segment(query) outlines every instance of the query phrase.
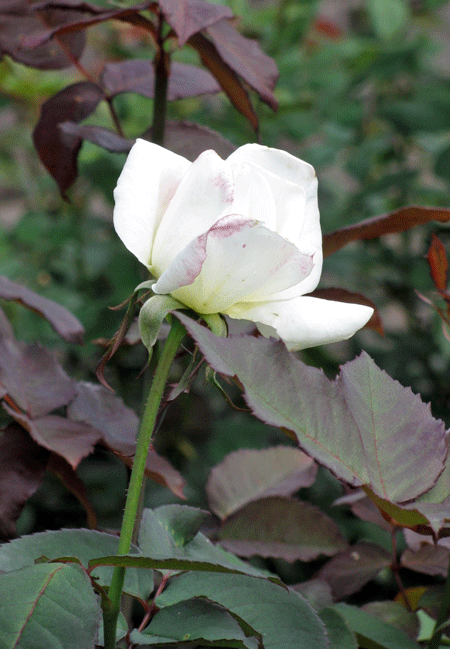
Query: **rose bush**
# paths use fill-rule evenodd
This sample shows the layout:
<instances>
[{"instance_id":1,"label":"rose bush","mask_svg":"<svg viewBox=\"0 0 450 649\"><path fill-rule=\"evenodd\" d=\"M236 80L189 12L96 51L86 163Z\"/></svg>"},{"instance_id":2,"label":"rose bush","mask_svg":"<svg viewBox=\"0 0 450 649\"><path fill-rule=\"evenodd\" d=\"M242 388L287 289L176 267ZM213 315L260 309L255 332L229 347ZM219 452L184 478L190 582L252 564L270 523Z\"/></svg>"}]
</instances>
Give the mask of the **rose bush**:
<instances>
[{"instance_id":1,"label":"rose bush","mask_svg":"<svg viewBox=\"0 0 450 649\"><path fill-rule=\"evenodd\" d=\"M170 295L184 305L200 314L221 314L254 322L263 335L280 337L291 351L348 338L369 320L373 310L366 306L331 301L305 296L318 285L322 267L322 243L317 196L317 181L314 170L309 164L285 152L254 144L243 145L224 161L212 150L203 152L193 163L161 147L143 140L138 140L130 152L115 190L114 226L125 246L145 265L156 280L152 288L155 294Z\"/></svg>"}]
</instances>

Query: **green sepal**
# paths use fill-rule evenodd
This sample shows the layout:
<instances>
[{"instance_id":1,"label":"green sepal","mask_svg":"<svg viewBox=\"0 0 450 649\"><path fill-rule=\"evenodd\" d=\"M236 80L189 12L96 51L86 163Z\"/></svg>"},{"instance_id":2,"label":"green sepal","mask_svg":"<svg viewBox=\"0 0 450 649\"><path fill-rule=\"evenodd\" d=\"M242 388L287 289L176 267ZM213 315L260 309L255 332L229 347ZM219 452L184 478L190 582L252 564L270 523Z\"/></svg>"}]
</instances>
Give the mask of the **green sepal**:
<instances>
[{"instance_id":1,"label":"green sepal","mask_svg":"<svg viewBox=\"0 0 450 649\"><path fill-rule=\"evenodd\" d=\"M139 328L142 341L147 348L150 354L155 343L163 321L170 311L189 308L169 295L154 295L145 302L140 311L139 316Z\"/></svg>"},{"instance_id":2,"label":"green sepal","mask_svg":"<svg viewBox=\"0 0 450 649\"><path fill-rule=\"evenodd\" d=\"M216 336L221 337L227 337L228 333L228 329L227 324L225 320L218 312L214 314L202 314L201 316L209 328Z\"/></svg>"},{"instance_id":3,"label":"green sepal","mask_svg":"<svg viewBox=\"0 0 450 649\"><path fill-rule=\"evenodd\" d=\"M151 289L156 282L155 278L150 280L147 280L141 283L137 286L135 288L133 292L134 294L140 290L145 289Z\"/></svg>"}]
</instances>

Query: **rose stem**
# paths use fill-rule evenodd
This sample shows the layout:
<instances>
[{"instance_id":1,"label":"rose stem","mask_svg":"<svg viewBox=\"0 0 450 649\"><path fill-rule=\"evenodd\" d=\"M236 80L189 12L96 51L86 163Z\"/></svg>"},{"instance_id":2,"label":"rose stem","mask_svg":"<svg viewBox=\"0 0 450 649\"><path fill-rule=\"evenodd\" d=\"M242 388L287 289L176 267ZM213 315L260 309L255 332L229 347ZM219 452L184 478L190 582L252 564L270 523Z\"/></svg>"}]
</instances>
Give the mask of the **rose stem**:
<instances>
[{"instance_id":1,"label":"rose stem","mask_svg":"<svg viewBox=\"0 0 450 649\"><path fill-rule=\"evenodd\" d=\"M126 555L130 551L144 477L146 462L156 420L168 375L178 348L186 332L183 326L177 319L173 317L172 325L159 359L138 433L136 449L127 495L117 553L119 555ZM125 572L125 568L115 566L108 594L110 603L107 609L103 610L105 649L114 649L116 645L116 627L120 608Z\"/></svg>"},{"instance_id":2,"label":"rose stem","mask_svg":"<svg viewBox=\"0 0 450 649\"><path fill-rule=\"evenodd\" d=\"M167 99L169 58L164 49L164 40L162 32L163 28L163 19L160 12L159 18L157 38L158 48L154 61L155 75L154 101L153 108L152 135L152 141L157 144L163 145L164 141L164 136L167 105Z\"/></svg>"}]
</instances>

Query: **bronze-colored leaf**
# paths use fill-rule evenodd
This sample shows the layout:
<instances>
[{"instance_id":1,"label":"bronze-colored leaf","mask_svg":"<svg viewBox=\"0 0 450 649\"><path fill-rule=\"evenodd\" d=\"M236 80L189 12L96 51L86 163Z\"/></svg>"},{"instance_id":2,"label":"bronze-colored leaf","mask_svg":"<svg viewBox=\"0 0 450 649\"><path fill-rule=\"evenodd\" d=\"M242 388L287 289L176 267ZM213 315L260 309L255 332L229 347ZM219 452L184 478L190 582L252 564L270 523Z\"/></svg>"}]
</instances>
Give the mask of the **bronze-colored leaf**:
<instances>
[{"instance_id":1,"label":"bronze-colored leaf","mask_svg":"<svg viewBox=\"0 0 450 649\"><path fill-rule=\"evenodd\" d=\"M432 240L427 255L427 259L433 281L438 291L446 291L448 282L448 274L449 266L445 248L439 238L433 233L432 236Z\"/></svg>"},{"instance_id":2,"label":"bronze-colored leaf","mask_svg":"<svg viewBox=\"0 0 450 649\"><path fill-rule=\"evenodd\" d=\"M332 254L349 243L356 240L377 238L383 235L407 231L409 229L433 221L446 222L450 221L450 209L442 208L435 208L416 206L409 206L384 215L376 216L324 235L323 240L323 247L324 257Z\"/></svg>"},{"instance_id":3,"label":"bronze-colored leaf","mask_svg":"<svg viewBox=\"0 0 450 649\"><path fill-rule=\"evenodd\" d=\"M192 35L208 27L223 18L231 18L233 15L232 11L227 7L219 5L203 0L159 0L159 4L166 20L174 30L177 36L181 48Z\"/></svg>"}]
</instances>

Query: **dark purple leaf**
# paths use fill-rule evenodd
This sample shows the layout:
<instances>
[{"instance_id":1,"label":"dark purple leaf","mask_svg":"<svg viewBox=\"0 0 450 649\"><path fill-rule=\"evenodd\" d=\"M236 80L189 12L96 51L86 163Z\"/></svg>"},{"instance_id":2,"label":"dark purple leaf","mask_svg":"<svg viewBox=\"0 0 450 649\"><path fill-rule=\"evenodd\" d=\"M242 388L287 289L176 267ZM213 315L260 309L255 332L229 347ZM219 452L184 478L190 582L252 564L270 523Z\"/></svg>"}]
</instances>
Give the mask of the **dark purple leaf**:
<instances>
[{"instance_id":1,"label":"dark purple leaf","mask_svg":"<svg viewBox=\"0 0 450 649\"><path fill-rule=\"evenodd\" d=\"M344 549L347 543L335 522L319 509L309 503L300 501L293 498L270 497L250 502L223 522L217 534L218 542L228 550L240 556L250 557L255 555L280 558L290 562L298 560L310 561L322 555L331 556Z\"/></svg>"},{"instance_id":2,"label":"dark purple leaf","mask_svg":"<svg viewBox=\"0 0 450 649\"><path fill-rule=\"evenodd\" d=\"M331 382L320 370L305 365L286 349L282 342L248 336L220 338L178 311L176 314L196 341L207 360L216 371L227 376L236 376L245 389L245 398L255 415L267 423L294 432L300 445L306 453L332 470L338 477L354 486L368 485L377 494L388 501L402 503L416 498L433 487L443 470L447 452L445 427L442 421L436 420L431 416L430 407L409 389L404 388L376 366L366 353L343 366L337 379Z\"/></svg>"},{"instance_id":3,"label":"dark purple leaf","mask_svg":"<svg viewBox=\"0 0 450 649\"><path fill-rule=\"evenodd\" d=\"M96 529L97 525L97 519L96 514L87 496L85 485L79 477L73 467L61 456L52 452L47 466L47 470L58 477L67 489L75 496L86 511L88 526L92 529Z\"/></svg>"},{"instance_id":4,"label":"dark purple leaf","mask_svg":"<svg viewBox=\"0 0 450 649\"><path fill-rule=\"evenodd\" d=\"M57 415L48 415L32 419L26 415L13 409L4 403L3 407L20 425L28 431L33 439L41 446L60 455L75 469L83 458L92 453L94 446L100 439L99 431L86 424L72 421Z\"/></svg>"},{"instance_id":5,"label":"dark purple leaf","mask_svg":"<svg viewBox=\"0 0 450 649\"><path fill-rule=\"evenodd\" d=\"M77 386L77 396L67 409L68 415L73 421L88 424L98 431L99 436L105 445L115 452L117 456L129 466L132 466L132 459L134 455L139 421L134 411L124 405L123 401L109 390L102 386L81 381ZM168 461L151 449L147 458L146 471L155 481L166 486L177 496L184 498L183 492L184 480Z\"/></svg>"},{"instance_id":6,"label":"dark purple leaf","mask_svg":"<svg viewBox=\"0 0 450 649\"><path fill-rule=\"evenodd\" d=\"M227 7L211 3L204 0L159 0L159 4L166 20L174 30L177 36L181 48L192 35L210 26L223 18L229 18L233 17L232 11Z\"/></svg>"},{"instance_id":7,"label":"dark purple leaf","mask_svg":"<svg viewBox=\"0 0 450 649\"><path fill-rule=\"evenodd\" d=\"M333 593L334 599L339 600L359 591L364 585L370 581L382 570L390 566L392 558L389 552L376 544L367 542L360 542L334 557L316 574L316 578L327 581L330 585Z\"/></svg>"},{"instance_id":8,"label":"dark purple leaf","mask_svg":"<svg viewBox=\"0 0 450 649\"><path fill-rule=\"evenodd\" d=\"M58 125L59 130L65 135L74 137L91 142L109 151L117 153L128 153L136 140L125 138L106 128L92 125L83 125L68 121Z\"/></svg>"},{"instance_id":9,"label":"dark purple leaf","mask_svg":"<svg viewBox=\"0 0 450 649\"><path fill-rule=\"evenodd\" d=\"M241 35L235 28L230 20L223 19L207 28L207 33L213 41L214 45L223 61L243 79L260 97L267 104L274 110L278 108L278 103L273 93L279 74L276 64L272 58L262 52L257 41L248 39Z\"/></svg>"},{"instance_id":10,"label":"dark purple leaf","mask_svg":"<svg viewBox=\"0 0 450 649\"><path fill-rule=\"evenodd\" d=\"M51 353L38 344L24 345L9 339L0 339L0 384L14 403L31 417L38 417L47 414L60 407L68 404L75 395L75 383L67 375Z\"/></svg>"},{"instance_id":11,"label":"dark purple leaf","mask_svg":"<svg viewBox=\"0 0 450 649\"><path fill-rule=\"evenodd\" d=\"M90 82L79 82L64 89L49 99L42 105L40 118L35 128L33 136L35 146L42 162L58 184L62 197L77 177L77 157L83 140L77 136L64 134L58 129L59 124L68 121L78 122L89 116L95 109L104 96L103 90L97 84Z\"/></svg>"},{"instance_id":12,"label":"dark purple leaf","mask_svg":"<svg viewBox=\"0 0 450 649\"><path fill-rule=\"evenodd\" d=\"M85 35L81 32L74 34L62 35L51 43L47 42L34 47L27 46L26 39L35 34L40 33L46 28L53 29L80 19L83 15L82 10L67 7L64 9L52 8L35 11L35 5L25 1L7 2L3 1L0 10L0 55L7 54L15 60L27 65L42 69L60 69L71 65L73 61L79 59L85 46Z\"/></svg>"},{"instance_id":13,"label":"dark purple leaf","mask_svg":"<svg viewBox=\"0 0 450 649\"><path fill-rule=\"evenodd\" d=\"M236 146L216 132L207 127L183 121L179 122L172 122L168 121L166 125L165 136L165 146L172 151L179 154L193 162L204 150L212 149L223 158L227 158L236 148Z\"/></svg>"},{"instance_id":14,"label":"dark purple leaf","mask_svg":"<svg viewBox=\"0 0 450 649\"><path fill-rule=\"evenodd\" d=\"M248 94L238 75L229 64L225 62L213 43L200 33L196 33L189 38L188 44L194 48L199 54L203 64L212 74L216 79L236 109L248 120L255 131L259 130L259 124L257 116L250 101Z\"/></svg>"},{"instance_id":15,"label":"dark purple leaf","mask_svg":"<svg viewBox=\"0 0 450 649\"><path fill-rule=\"evenodd\" d=\"M35 7L41 11L59 11L68 18L63 23L49 29L43 26L33 34L25 36L22 43L28 48L37 48L46 44L52 39L62 39L65 35L75 34L93 25L112 19L122 20L142 27L156 37L156 31L153 23L138 12L145 9L150 9L155 6L154 2L142 2L134 6L106 11L102 8L89 3L69 0L57 1L48 0L36 3Z\"/></svg>"},{"instance_id":16,"label":"dark purple leaf","mask_svg":"<svg viewBox=\"0 0 450 649\"><path fill-rule=\"evenodd\" d=\"M149 98L153 98L155 78L153 62L148 59L133 59L117 63L105 64L101 79L101 84L109 95L113 96L126 92L133 92ZM211 74L205 70L194 66L173 62L170 67L170 73L168 83L168 100L172 101L184 98L220 92L221 88Z\"/></svg>"},{"instance_id":17,"label":"dark purple leaf","mask_svg":"<svg viewBox=\"0 0 450 649\"><path fill-rule=\"evenodd\" d=\"M402 553L401 562L402 566L416 572L433 576L439 576L446 577L448 570L450 552L448 548L440 545L436 545L429 543L423 543L417 551L407 549Z\"/></svg>"},{"instance_id":18,"label":"dark purple leaf","mask_svg":"<svg viewBox=\"0 0 450 649\"><path fill-rule=\"evenodd\" d=\"M298 449L285 446L259 450L243 449L227 455L225 459L211 470L206 487L206 492L211 510L222 519L227 517L252 501L271 496L289 496L294 494L298 489L309 486L314 482L317 470L317 466L311 458Z\"/></svg>"},{"instance_id":19,"label":"dark purple leaf","mask_svg":"<svg viewBox=\"0 0 450 649\"><path fill-rule=\"evenodd\" d=\"M40 296L36 293L0 275L0 298L6 300L13 300L37 313L46 319L52 327L62 338L68 342L81 344L84 331L83 327L76 317L72 315L69 311L62 306L52 301Z\"/></svg>"},{"instance_id":20,"label":"dark purple leaf","mask_svg":"<svg viewBox=\"0 0 450 649\"><path fill-rule=\"evenodd\" d=\"M1 461L0 484L0 537L11 538L16 535L16 522L26 502L38 488L42 482L50 453L37 444L21 426L13 423L0 432L0 455Z\"/></svg>"}]
</instances>

